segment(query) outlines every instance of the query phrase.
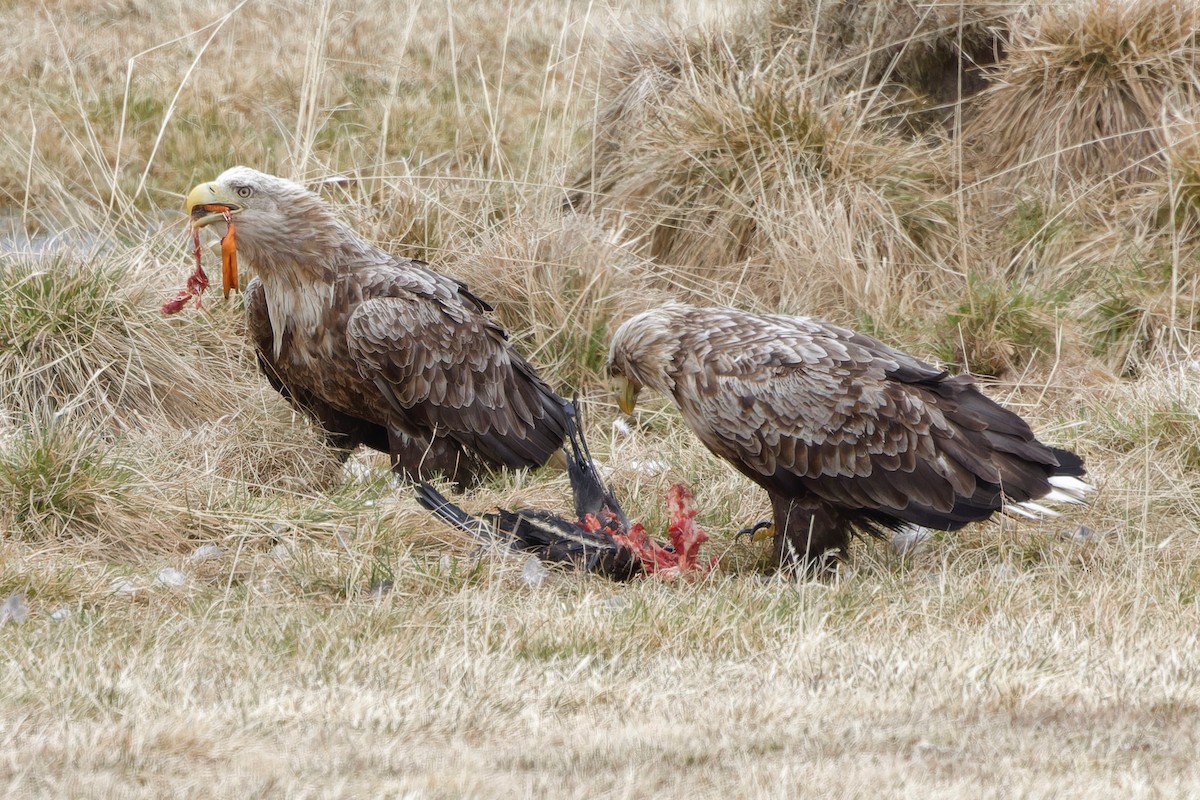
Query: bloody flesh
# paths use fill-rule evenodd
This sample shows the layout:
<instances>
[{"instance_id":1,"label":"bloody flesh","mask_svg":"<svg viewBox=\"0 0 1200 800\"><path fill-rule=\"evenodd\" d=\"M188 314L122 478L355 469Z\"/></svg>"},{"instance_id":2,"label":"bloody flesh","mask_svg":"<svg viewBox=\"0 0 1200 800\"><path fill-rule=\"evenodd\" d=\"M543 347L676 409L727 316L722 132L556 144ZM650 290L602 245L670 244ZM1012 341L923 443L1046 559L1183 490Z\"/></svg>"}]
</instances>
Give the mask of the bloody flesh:
<instances>
[{"instance_id":1,"label":"bloody flesh","mask_svg":"<svg viewBox=\"0 0 1200 800\"><path fill-rule=\"evenodd\" d=\"M165 316L177 313L183 309L190 299L195 298L197 308L202 307L201 296L209 285L209 279L201 264L201 254L200 229L193 227L193 251L195 266L194 270L188 278L185 288L174 295L163 304L161 311ZM222 259L223 293L226 298L230 288L237 285L236 236L231 214L225 207L201 207L197 210L218 210L223 214L228 226L227 234L222 240Z\"/></svg>"},{"instance_id":2,"label":"bloody flesh","mask_svg":"<svg viewBox=\"0 0 1200 800\"><path fill-rule=\"evenodd\" d=\"M718 559L714 557L704 564L699 559L699 548L710 536L694 522L696 511L692 493L684 484L676 483L671 486L666 497L670 519L668 533L673 548L667 549L648 536L642 523L633 523L627 531L619 532L619 526L610 521L606 523L589 514L581 523L590 530L605 529L616 543L636 555L643 565L645 572L670 580L687 573L705 574L714 568Z\"/></svg>"},{"instance_id":3,"label":"bloody flesh","mask_svg":"<svg viewBox=\"0 0 1200 800\"><path fill-rule=\"evenodd\" d=\"M221 241L222 269L223 297L228 298L230 290L238 286L236 236L236 231L229 211L225 211L224 215L228 225L226 236Z\"/></svg>"}]
</instances>

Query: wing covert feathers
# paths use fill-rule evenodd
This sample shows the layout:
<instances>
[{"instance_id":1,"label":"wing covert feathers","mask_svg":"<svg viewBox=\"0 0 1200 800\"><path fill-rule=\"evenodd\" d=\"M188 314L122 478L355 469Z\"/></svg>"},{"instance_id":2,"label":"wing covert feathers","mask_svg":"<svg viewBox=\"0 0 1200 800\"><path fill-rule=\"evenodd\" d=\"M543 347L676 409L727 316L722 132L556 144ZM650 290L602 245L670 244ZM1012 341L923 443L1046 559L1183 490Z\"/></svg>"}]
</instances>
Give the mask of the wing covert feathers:
<instances>
[{"instance_id":1,"label":"wing covert feathers","mask_svg":"<svg viewBox=\"0 0 1200 800\"><path fill-rule=\"evenodd\" d=\"M360 374L373 383L392 410L410 426L452 438L493 467L539 467L562 445L566 432L564 403L511 346L503 329L485 315L486 306L457 282L423 269L411 275L376 276L369 295L351 311L345 327L349 352Z\"/></svg>"}]
</instances>

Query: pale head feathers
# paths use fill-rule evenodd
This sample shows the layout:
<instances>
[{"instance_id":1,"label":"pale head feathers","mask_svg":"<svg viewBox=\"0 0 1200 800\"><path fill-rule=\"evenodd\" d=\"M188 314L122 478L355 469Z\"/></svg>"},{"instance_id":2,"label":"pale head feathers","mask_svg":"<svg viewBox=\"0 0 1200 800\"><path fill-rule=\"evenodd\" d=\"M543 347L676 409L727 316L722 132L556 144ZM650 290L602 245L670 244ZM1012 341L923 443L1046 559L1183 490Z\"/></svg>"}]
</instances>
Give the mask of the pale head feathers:
<instances>
[{"instance_id":1,"label":"pale head feathers","mask_svg":"<svg viewBox=\"0 0 1200 800\"><path fill-rule=\"evenodd\" d=\"M672 389L669 368L678 351L680 326L691 307L676 303L668 304L643 312L625 321L613 335L608 358L609 375L624 377L638 389L645 387L670 396Z\"/></svg>"},{"instance_id":2,"label":"pale head feathers","mask_svg":"<svg viewBox=\"0 0 1200 800\"><path fill-rule=\"evenodd\" d=\"M377 251L337 218L328 204L314 193L297 183L243 166L235 166L225 171L216 179L243 208L234 215L239 252L263 278L268 286L279 272L308 273L307 278L328 281L341 263Z\"/></svg>"}]
</instances>

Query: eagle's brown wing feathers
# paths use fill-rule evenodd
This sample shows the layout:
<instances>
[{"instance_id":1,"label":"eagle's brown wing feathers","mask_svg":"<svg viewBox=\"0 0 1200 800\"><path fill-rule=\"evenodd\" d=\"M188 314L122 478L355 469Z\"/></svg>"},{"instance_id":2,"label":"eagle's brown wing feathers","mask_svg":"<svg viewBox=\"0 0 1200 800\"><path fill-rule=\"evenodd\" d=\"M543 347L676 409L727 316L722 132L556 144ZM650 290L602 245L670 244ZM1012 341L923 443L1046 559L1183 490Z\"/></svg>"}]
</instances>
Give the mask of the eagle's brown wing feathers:
<instances>
[{"instance_id":1,"label":"eagle's brown wing feathers","mask_svg":"<svg viewBox=\"0 0 1200 800\"><path fill-rule=\"evenodd\" d=\"M859 334L811 320L775 318L775 325L710 325L682 350L700 355L701 363L679 365L673 398L706 445L770 491L787 496L810 495L850 509L860 509L890 525L889 518L949 529L988 516L998 507L1001 494L1018 502L1043 494L1058 452L1037 442L1026 422L979 394L968 377L947 378L944 372ZM1031 472L1029 462L1048 466Z\"/></svg>"},{"instance_id":2,"label":"eagle's brown wing feathers","mask_svg":"<svg viewBox=\"0 0 1200 800\"><path fill-rule=\"evenodd\" d=\"M951 509L956 488L973 491L973 481L965 476L939 476L923 462L937 458L930 430L942 421L940 414L871 370L869 363L850 363L835 371L815 371L798 364L718 378L707 386L681 390L676 397L685 416L708 447L766 487L787 495L809 492L842 505L863 508L881 505L896 508L913 501L944 510ZM836 409L827 403L833 397L846 397L848 402Z\"/></svg>"},{"instance_id":3,"label":"eagle's brown wing feathers","mask_svg":"<svg viewBox=\"0 0 1200 800\"><path fill-rule=\"evenodd\" d=\"M323 429L330 444L342 452L344 458L360 444L386 452L390 446L387 428L367 420L340 412L323 399L299 386L289 386L280 375L273 352L273 332L261 281L256 277L248 283L244 296L248 337L254 346L259 367L274 389L316 420Z\"/></svg>"},{"instance_id":4,"label":"eagle's brown wing feathers","mask_svg":"<svg viewBox=\"0 0 1200 800\"><path fill-rule=\"evenodd\" d=\"M563 401L536 375L530 366L507 342L503 329L481 313L474 295L461 296L460 285L438 274L421 270L395 274L387 286L381 286L378 277L366 289L373 296L360 303L347 321L348 349L360 373L375 384L401 420L458 440L495 466L516 467L541 465L560 446L566 433Z\"/></svg>"}]
</instances>

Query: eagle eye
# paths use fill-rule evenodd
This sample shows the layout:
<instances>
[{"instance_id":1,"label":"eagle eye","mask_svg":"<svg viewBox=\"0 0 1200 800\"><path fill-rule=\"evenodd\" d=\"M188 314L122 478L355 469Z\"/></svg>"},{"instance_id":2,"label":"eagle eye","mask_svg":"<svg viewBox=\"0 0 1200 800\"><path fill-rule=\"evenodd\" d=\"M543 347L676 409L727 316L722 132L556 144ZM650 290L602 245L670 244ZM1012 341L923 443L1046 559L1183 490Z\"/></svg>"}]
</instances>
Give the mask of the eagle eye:
<instances>
[{"instance_id":1,"label":"eagle eye","mask_svg":"<svg viewBox=\"0 0 1200 800\"><path fill-rule=\"evenodd\" d=\"M248 186L242 185L237 187L236 188L236 192L239 197L244 198L248 198L253 194L253 190Z\"/></svg>"}]
</instances>

